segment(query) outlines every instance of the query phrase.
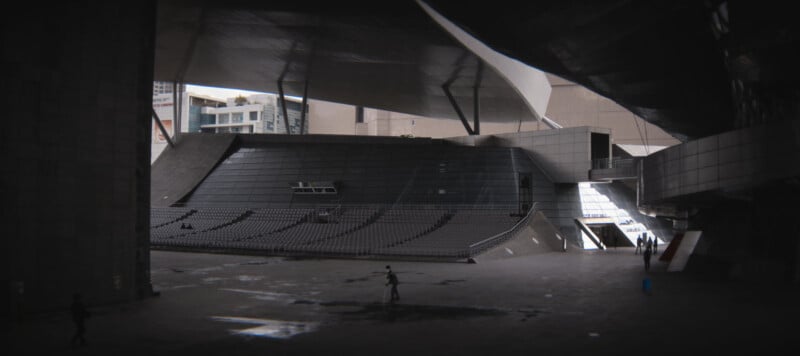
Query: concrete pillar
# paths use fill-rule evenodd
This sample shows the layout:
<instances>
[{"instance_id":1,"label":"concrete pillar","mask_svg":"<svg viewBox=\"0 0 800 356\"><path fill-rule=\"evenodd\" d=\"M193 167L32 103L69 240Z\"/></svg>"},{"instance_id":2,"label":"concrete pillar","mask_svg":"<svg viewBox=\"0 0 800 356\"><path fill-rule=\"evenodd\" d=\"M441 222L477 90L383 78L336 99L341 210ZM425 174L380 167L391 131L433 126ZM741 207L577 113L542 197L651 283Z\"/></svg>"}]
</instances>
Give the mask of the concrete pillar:
<instances>
[{"instance_id":1,"label":"concrete pillar","mask_svg":"<svg viewBox=\"0 0 800 356\"><path fill-rule=\"evenodd\" d=\"M102 2L78 1L37 6L21 4L22 8L4 13L0 59L3 80L0 90L5 116L0 138L2 156L0 194L3 198L3 247L0 251L0 279L18 291L13 299L17 312L59 309L69 305L73 293L81 293L89 305L125 302L149 295L149 167L155 22L155 1Z\"/></svg>"}]
</instances>

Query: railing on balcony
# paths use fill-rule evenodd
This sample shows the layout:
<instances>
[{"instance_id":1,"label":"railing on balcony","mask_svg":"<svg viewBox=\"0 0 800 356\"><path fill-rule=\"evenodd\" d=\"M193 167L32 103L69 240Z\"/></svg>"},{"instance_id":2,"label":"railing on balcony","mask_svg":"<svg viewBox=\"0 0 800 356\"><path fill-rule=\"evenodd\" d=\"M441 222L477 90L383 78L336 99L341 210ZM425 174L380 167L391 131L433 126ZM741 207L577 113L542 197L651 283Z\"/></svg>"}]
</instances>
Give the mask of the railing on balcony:
<instances>
[{"instance_id":1,"label":"railing on balcony","mask_svg":"<svg viewBox=\"0 0 800 356\"><path fill-rule=\"evenodd\" d=\"M640 158L624 158L614 157L612 158L608 158L596 159L592 161L592 168L590 172L590 180L603 180L626 179L636 178L638 173L637 169Z\"/></svg>"}]
</instances>

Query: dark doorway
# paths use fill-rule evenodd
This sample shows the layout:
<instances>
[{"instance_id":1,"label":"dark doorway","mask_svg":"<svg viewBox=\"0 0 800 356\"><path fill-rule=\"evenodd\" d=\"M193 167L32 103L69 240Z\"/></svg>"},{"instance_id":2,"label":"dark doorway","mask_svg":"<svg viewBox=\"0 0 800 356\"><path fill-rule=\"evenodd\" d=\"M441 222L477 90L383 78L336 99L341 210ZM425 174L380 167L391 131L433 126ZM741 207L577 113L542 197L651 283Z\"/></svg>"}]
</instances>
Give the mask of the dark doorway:
<instances>
[{"instance_id":1,"label":"dark doorway","mask_svg":"<svg viewBox=\"0 0 800 356\"><path fill-rule=\"evenodd\" d=\"M607 248L622 247L633 247L634 245L616 225L612 223L607 223L603 224L588 224L588 226Z\"/></svg>"},{"instance_id":2,"label":"dark doorway","mask_svg":"<svg viewBox=\"0 0 800 356\"><path fill-rule=\"evenodd\" d=\"M596 133L591 133L591 157L593 164L593 168L610 168L611 150L610 139L608 134Z\"/></svg>"},{"instance_id":3,"label":"dark doorway","mask_svg":"<svg viewBox=\"0 0 800 356\"><path fill-rule=\"evenodd\" d=\"M529 173L518 172L518 179L519 183L518 192L518 216L525 216L531 207L532 201L532 189L531 174Z\"/></svg>"}]
</instances>

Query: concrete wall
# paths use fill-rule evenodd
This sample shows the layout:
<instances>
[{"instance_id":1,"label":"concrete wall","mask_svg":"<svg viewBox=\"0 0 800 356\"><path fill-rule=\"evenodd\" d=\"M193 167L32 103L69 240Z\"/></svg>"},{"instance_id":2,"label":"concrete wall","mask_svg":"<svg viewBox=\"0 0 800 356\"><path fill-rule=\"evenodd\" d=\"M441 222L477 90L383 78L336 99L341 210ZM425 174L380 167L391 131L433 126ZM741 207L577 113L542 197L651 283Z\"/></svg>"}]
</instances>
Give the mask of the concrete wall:
<instances>
[{"instance_id":1,"label":"concrete wall","mask_svg":"<svg viewBox=\"0 0 800 356\"><path fill-rule=\"evenodd\" d=\"M692 141L657 152L644 159L642 177L639 188L641 203L656 203L662 200L710 190L734 190L746 188L772 180L800 176L800 140L800 121L785 121L762 126L733 131Z\"/></svg>"},{"instance_id":2,"label":"concrete wall","mask_svg":"<svg viewBox=\"0 0 800 356\"><path fill-rule=\"evenodd\" d=\"M168 207L179 202L185 197L214 169L217 164L226 158L225 154L230 150L236 139L237 134L220 134L184 133L173 147L167 147L151 166L151 174L150 205L154 207Z\"/></svg>"},{"instance_id":3,"label":"concrete wall","mask_svg":"<svg viewBox=\"0 0 800 356\"><path fill-rule=\"evenodd\" d=\"M589 180L589 171L592 167L591 156L591 133L598 133L611 134L609 129L593 127L575 127L555 130L533 131L485 136L464 136L451 138L447 140L467 145L480 145L482 141L490 140L490 144L508 147L519 147L526 151L545 172L553 183L575 183Z\"/></svg>"},{"instance_id":4,"label":"concrete wall","mask_svg":"<svg viewBox=\"0 0 800 356\"><path fill-rule=\"evenodd\" d=\"M318 100L308 100L309 110L307 123L309 126L308 134L356 135L355 122L355 106L341 104Z\"/></svg>"},{"instance_id":5,"label":"concrete wall","mask_svg":"<svg viewBox=\"0 0 800 356\"><path fill-rule=\"evenodd\" d=\"M18 4L16 10L3 16L1 64L2 71L2 104L13 123L0 130L2 156L0 194L3 198L3 247L0 253L0 292L10 299L11 308L2 305L2 313L55 309L68 306L74 293L81 293L90 305L130 301L149 293L149 183L155 6L154 1L53 3L43 7Z\"/></svg>"}]
</instances>

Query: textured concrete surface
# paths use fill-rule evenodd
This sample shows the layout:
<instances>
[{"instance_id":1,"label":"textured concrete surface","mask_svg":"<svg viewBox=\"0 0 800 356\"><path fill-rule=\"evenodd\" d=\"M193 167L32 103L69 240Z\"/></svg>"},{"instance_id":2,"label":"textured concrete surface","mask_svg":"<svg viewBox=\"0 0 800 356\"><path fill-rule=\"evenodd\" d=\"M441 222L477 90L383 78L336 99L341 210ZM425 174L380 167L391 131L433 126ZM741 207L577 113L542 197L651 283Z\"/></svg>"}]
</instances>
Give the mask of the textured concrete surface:
<instances>
[{"instance_id":1,"label":"textured concrete surface","mask_svg":"<svg viewBox=\"0 0 800 356\"><path fill-rule=\"evenodd\" d=\"M153 164L151 170L151 205L155 207L167 207L177 202L191 192L212 170L222 159L236 138L236 134L201 134L182 134L174 147L167 147Z\"/></svg>"},{"instance_id":2,"label":"textured concrete surface","mask_svg":"<svg viewBox=\"0 0 800 356\"><path fill-rule=\"evenodd\" d=\"M481 263L493 260L512 258L522 256L530 256L542 253L550 253L563 250L566 246L568 254L577 251L582 251L582 249L570 243L565 244L563 238L556 228L539 210L529 218L527 225L521 228L507 241L486 251L475 257L473 259Z\"/></svg>"},{"instance_id":3,"label":"textured concrete surface","mask_svg":"<svg viewBox=\"0 0 800 356\"><path fill-rule=\"evenodd\" d=\"M40 354L113 355L472 355L697 354L701 352L745 354L752 353L768 354L793 345L794 325L798 317L798 291L790 286L741 284L704 279L694 275L665 271L666 264L654 258L651 272L645 273L641 255L634 255L632 247L581 253L547 253L475 264L384 261L310 260L152 251L152 281L161 296L122 306L91 306L94 316L87 322L88 347L73 349L68 344L74 330L67 312L43 314L5 326L3 343L13 348L11 355ZM400 302L393 306L383 304L385 264L390 264L399 277ZM644 294L641 283L646 276L652 281L652 292Z\"/></svg>"}]
</instances>

